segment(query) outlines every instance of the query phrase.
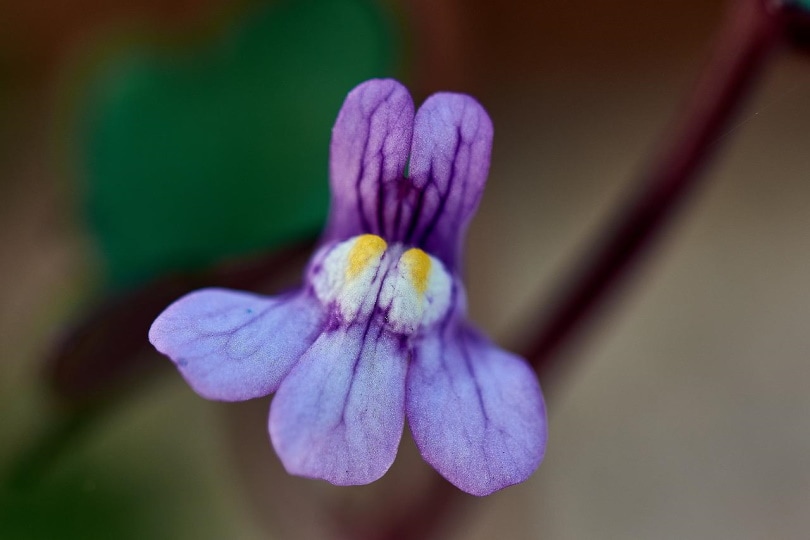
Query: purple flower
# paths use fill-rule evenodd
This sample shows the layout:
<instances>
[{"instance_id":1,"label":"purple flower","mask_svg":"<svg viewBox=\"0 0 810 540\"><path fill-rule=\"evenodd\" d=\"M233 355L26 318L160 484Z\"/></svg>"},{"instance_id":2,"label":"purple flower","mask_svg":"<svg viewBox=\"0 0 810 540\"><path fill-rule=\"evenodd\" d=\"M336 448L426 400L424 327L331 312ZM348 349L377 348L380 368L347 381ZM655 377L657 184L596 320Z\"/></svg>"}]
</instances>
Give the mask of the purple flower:
<instances>
[{"instance_id":1,"label":"purple flower","mask_svg":"<svg viewBox=\"0 0 810 540\"><path fill-rule=\"evenodd\" d=\"M465 292L460 277L461 247L465 232L480 200L489 167L492 136L492 123L483 108L469 96L447 93L433 94L416 113L409 92L395 80L371 80L355 88L346 99L333 128L330 169L332 198L330 218L320 246L310 262L302 289L276 298L220 289L206 289L190 293L167 308L152 325L149 336L156 349L170 357L195 391L205 398L227 401L245 400L274 393L268 428L273 445L289 473L345 485L367 484L383 476L395 458L406 416L422 456L448 480L469 494L484 495L524 480L537 468L544 454L547 429L544 402L535 375L524 360L496 347L467 321Z\"/></svg>"}]
</instances>

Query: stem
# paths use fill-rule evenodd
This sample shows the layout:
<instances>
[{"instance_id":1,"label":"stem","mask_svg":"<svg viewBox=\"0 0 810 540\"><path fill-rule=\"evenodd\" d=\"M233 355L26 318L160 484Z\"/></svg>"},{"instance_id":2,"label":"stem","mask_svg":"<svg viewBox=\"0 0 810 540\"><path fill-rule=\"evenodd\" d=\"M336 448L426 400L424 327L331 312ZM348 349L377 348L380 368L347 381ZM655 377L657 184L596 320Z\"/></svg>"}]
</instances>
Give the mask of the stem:
<instances>
[{"instance_id":1,"label":"stem","mask_svg":"<svg viewBox=\"0 0 810 540\"><path fill-rule=\"evenodd\" d=\"M590 321L602 305L628 275L633 266L658 237L681 203L698 186L701 171L715 151L739 105L748 92L781 34L784 22L781 11L770 10L763 0L740 0L735 2L720 31L714 52L702 73L674 128L663 136L664 143L648 172L642 175L633 194L605 228L606 233L592 245L573 273L565 274L575 276L558 298L538 332L526 355L538 373L545 373L558 357L557 353L585 323Z\"/></svg>"},{"instance_id":2,"label":"stem","mask_svg":"<svg viewBox=\"0 0 810 540\"><path fill-rule=\"evenodd\" d=\"M157 367L170 364L157 361L146 338L151 323L169 304L190 291L206 286L251 289L276 281L292 268L296 267L313 245L312 240L306 240L259 257L217 267L204 272L173 275L157 279L139 289L109 298L87 315L53 347L45 363L45 377L63 404L71 406L95 405L112 396L117 396L122 388L136 380L142 380Z\"/></svg>"},{"instance_id":3,"label":"stem","mask_svg":"<svg viewBox=\"0 0 810 540\"><path fill-rule=\"evenodd\" d=\"M462 492L441 477L436 473L429 487L425 491L425 495L404 514L390 523L386 523L382 529L365 536L351 535L346 538L361 538L365 540L423 540L437 537L442 525L449 521L448 517L470 506L461 504L473 497Z\"/></svg>"},{"instance_id":4,"label":"stem","mask_svg":"<svg viewBox=\"0 0 810 540\"><path fill-rule=\"evenodd\" d=\"M157 362L146 337L151 322L170 303L195 288L210 286L253 289L262 285L277 287L284 274L299 266L305 255L311 251L313 240L307 239L264 256L213 268L207 272L161 278L137 290L108 300L93 312L53 349L45 367L45 378L58 398L53 422L40 434L13 465L5 478L0 478L0 488L5 484L15 489L28 487L43 479L68 450L94 428L99 418L130 395L126 390L168 362Z\"/></svg>"},{"instance_id":5,"label":"stem","mask_svg":"<svg viewBox=\"0 0 810 540\"><path fill-rule=\"evenodd\" d=\"M769 53L782 35L784 21L781 10L769 9L763 0L739 0L733 5L720 30L714 51L680 117L682 120L663 136L664 144L647 173L642 175L635 191L606 228L607 232L586 253L571 281L540 327L526 356L540 375L544 375L559 356L560 347L570 342L580 328L594 317L599 308L658 236L678 206L698 183L701 170L715 150L735 111L765 64ZM367 540L407 539L435 537L439 526L453 513L462 509L463 494L436 475L435 481L422 500L397 521L367 537Z\"/></svg>"}]
</instances>

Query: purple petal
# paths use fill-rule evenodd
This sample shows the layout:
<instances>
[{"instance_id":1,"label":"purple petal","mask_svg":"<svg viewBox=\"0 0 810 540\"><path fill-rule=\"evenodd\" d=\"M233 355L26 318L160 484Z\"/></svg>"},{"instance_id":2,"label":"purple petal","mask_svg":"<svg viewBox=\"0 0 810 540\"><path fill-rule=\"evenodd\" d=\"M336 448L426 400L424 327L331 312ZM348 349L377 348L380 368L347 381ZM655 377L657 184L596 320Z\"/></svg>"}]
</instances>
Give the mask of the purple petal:
<instances>
[{"instance_id":1,"label":"purple petal","mask_svg":"<svg viewBox=\"0 0 810 540\"><path fill-rule=\"evenodd\" d=\"M390 204L388 199L399 194L398 186L408 186L404 174L411 146L414 112L413 102L406 88L396 81L389 79L374 79L361 84L349 93L342 107L333 130L330 152L330 171L332 198L329 223L324 236L324 241L341 240L361 233L372 233L388 238L391 220L395 219L397 203Z\"/></svg>"},{"instance_id":2,"label":"purple petal","mask_svg":"<svg viewBox=\"0 0 810 540\"><path fill-rule=\"evenodd\" d=\"M416 345L408 376L406 395L406 410L414 438L423 456L436 470L457 487L474 495L483 496L510 485L524 481L537 468L544 454L547 432L545 408L541 392L534 373L522 359L496 347L472 329L452 324L445 332L426 336Z\"/></svg>"},{"instance_id":3,"label":"purple petal","mask_svg":"<svg viewBox=\"0 0 810 540\"><path fill-rule=\"evenodd\" d=\"M322 334L283 382L271 405L269 428L273 444L285 467L290 474L323 479L338 485L367 484L381 477L394 461L404 424L404 391L407 366L407 347L399 338L385 332L380 326L373 324L334 328Z\"/></svg>"},{"instance_id":4,"label":"purple petal","mask_svg":"<svg viewBox=\"0 0 810 540\"><path fill-rule=\"evenodd\" d=\"M467 227L478 206L488 174L493 133L492 123L483 107L471 97L462 94L440 93L429 97L416 114L410 168L410 175L421 196L415 217L405 235L406 242L415 245L440 258L453 271L459 264L462 244Z\"/></svg>"},{"instance_id":5,"label":"purple petal","mask_svg":"<svg viewBox=\"0 0 810 540\"><path fill-rule=\"evenodd\" d=\"M315 340L323 327L325 315L319 303L305 291L277 298L270 298L242 292L211 288L192 292L173 303L154 321L149 332L150 342L162 353L170 357L195 391L208 399L227 401L239 401L267 395L275 391L292 366Z\"/></svg>"}]
</instances>

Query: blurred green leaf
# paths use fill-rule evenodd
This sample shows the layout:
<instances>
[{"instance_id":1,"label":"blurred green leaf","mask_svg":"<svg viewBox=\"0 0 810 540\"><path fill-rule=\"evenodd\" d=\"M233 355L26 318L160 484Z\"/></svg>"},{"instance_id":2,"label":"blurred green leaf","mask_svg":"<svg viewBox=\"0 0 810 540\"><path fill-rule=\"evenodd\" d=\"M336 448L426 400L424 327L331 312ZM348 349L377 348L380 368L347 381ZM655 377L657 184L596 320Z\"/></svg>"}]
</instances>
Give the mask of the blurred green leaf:
<instances>
[{"instance_id":1,"label":"blurred green leaf","mask_svg":"<svg viewBox=\"0 0 810 540\"><path fill-rule=\"evenodd\" d=\"M144 538L154 538L160 527L156 525L150 502L155 497L144 486L135 484L128 478L111 478L91 469L77 470L67 478L52 479L25 490L0 490L0 538L34 540L92 540L97 539L136 540Z\"/></svg>"},{"instance_id":2,"label":"blurred green leaf","mask_svg":"<svg viewBox=\"0 0 810 540\"><path fill-rule=\"evenodd\" d=\"M146 47L131 48L105 64L90 83L81 135L87 176L84 190L89 221L106 263L110 282L114 287L131 286L168 271L195 269L226 257L269 249L314 232L322 225L327 209L328 146L333 122L347 91L365 79L392 74L395 47L393 28L377 7L360 0L299 0L250 11L238 25L205 48L178 54Z\"/></svg>"}]
</instances>

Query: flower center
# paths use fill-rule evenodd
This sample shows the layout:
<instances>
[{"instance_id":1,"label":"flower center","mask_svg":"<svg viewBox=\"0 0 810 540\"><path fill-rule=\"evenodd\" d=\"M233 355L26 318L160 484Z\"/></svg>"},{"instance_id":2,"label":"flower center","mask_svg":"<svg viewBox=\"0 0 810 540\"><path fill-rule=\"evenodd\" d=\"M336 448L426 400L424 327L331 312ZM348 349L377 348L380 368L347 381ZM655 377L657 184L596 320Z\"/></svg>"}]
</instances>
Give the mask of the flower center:
<instances>
[{"instance_id":1,"label":"flower center","mask_svg":"<svg viewBox=\"0 0 810 540\"><path fill-rule=\"evenodd\" d=\"M387 244L381 237L370 234L366 234L355 238L348 256L348 264L346 268L346 280L355 278L366 268L371 265L380 258L387 248Z\"/></svg>"},{"instance_id":2,"label":"flower center","mask_svg":"<svg viewBox=\"0 0 810 540\"><path fill-rule=\"evenodd\" d=\"M412 334L441 320L450 308L453 281L441 262L419 248L409 248L397 243L389 245L378 235L364 234L325 248L316 257L310 269L309 277L316 295L324 305L334 310L342 322L349 323L379 315L391 331L404 334Z\"/></svg>"},{"instance_id":3,"label":"flower center","mask_svg":"<svg viewBox=\"0 0 810 540\"><path fill-rule=\"evenodd\" d=\"M409 249L401 256L399 264L404 266L406 271L410 273L410 280L417 292L424 295L428 285L428 280L432 266L431 257L420 249L416 248Z\"/></svg>"}]
</instances>

